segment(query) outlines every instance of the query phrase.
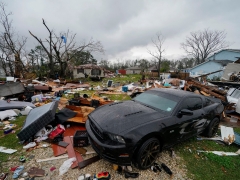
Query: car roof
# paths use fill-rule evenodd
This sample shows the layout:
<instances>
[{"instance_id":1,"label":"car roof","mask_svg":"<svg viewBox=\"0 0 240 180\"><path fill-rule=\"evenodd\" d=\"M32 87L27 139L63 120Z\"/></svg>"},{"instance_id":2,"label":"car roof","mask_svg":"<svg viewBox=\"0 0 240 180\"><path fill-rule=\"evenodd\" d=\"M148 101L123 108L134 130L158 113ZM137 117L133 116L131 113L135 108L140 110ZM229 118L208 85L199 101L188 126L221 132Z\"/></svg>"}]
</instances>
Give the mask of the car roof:
<instances>
[{"instance_id":1,"label":"car roof","mask_svg":"<svg viewBox=\"0 0 240 180\"><path fill-rule=\"evenodd\" d=\"M155 88L153 89L148 90L151 91L155 91L162 92L167 94L176 96L182 98L182 97L191 96L195 96L200 97L202 98L203 96L192 92L181 90L169 88Z\"/></svg>"}]
</instances>

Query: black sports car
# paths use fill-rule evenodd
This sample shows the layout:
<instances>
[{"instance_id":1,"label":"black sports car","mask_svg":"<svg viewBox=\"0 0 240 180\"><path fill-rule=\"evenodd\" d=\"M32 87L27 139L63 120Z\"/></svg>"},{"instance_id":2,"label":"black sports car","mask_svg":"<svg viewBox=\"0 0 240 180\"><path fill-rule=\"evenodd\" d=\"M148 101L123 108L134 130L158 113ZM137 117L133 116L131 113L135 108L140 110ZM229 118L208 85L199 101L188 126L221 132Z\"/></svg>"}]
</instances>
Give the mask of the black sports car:
<instances>
[{"instance_id":1,"label":"black sports car","mask_svg":"<svg viewBox=\"0 0 240 180\"><path fill-rule=\"evenodd\" d=\"M190 92L166 88L160 88L158 89L152 89L140 94L133 99L128 101L119 102L108 104L98 108L88 115L89 117L86 123L86 127L89 137L90 142L95 151L104 159L115 164L122 165L129 165L133 164L140 169L147 169L153 164L157 157L160 150L164 148L169 147L181 141L196 135L202 133L206 136L211 137L217 132L219 124L224 107L219 99L207 97Z\"/></svg>"}]
</instances>

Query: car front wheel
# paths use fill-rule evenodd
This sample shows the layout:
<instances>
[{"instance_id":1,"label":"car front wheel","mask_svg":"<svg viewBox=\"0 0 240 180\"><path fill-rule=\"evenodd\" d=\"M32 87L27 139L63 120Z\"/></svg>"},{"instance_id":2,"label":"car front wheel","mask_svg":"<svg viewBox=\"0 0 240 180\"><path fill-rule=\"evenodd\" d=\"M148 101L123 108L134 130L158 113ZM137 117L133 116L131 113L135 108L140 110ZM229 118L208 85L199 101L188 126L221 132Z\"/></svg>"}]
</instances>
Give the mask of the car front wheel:
<instances>
[{"instance_id":1,"label":"car front wheel","mask_svg":"<svg viewBox=\"0 0 240 180\"><path fill-rule=\"evenodd\" d=\"M154 138L151 138L149 139L143 143L138 151L136 158L136 161L138 168L143 169L147 169L154 163L157 158L158 154L160 150L160 143L158 139Z\"/></svg>"},{"instance_id":2,"label":"car front wheel","mask_svg":"<svg viewBox=\"0 0 240 180\"><path fill-rule=\"evenodd\" d=\"M212 137L216 134L218 130L219 124L220 123L218 118L214 118L209 124L207 128L203 134L204 136L208 137Z\"/></svg>"}]
</instances>

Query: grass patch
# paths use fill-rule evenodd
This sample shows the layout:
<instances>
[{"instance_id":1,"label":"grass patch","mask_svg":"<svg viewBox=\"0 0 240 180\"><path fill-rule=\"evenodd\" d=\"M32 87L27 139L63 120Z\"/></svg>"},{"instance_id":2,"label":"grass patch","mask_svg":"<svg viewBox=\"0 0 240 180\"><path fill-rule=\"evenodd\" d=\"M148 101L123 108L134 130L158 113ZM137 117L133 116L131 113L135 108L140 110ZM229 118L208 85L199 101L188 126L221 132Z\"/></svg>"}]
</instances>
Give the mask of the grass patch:
<instances>
[{"instance_id":1,"label":"grass patch","mask_svg":"<svg viewBox=\"0 0 240 180\"><path fill-rule=\"evenodd\" d=\"M186 141L180 144L175 147L176 152L184 159L184 163L187 167L188 171L188 177L194 179L199 180L206 179L217 180L221 180L228 179L235 180L239 179L239 175L238 170L240 166L240 156L219 156L212 153L205 153L199 152L196 150L211 151L215 151L236 152L240 147L234 144L228 145L219 144L215 141L207 140L202 140L200 141L195 138L191 139ZM240 128L234 128L234 131L239 131Z\"/></svg>"},{"instance_id":2,"label":"grass patch","mask_svg":"<svg viewBox=\"0 0 240 180\"><path fill-rule=\"evenodd\" d=\"M1 136L0 141L0 146L2 146L8 148L15 149L18 151L12 154L0 153L0 161L3 162L10 160L12 160L21 156L21 155L25 155L25 152L24 152L22 147L24 146L19 143L19 139L17 137L17 133L21 131L21 127L22 127L24 122L26 118L26 116L18 116L15 121L11 121L11 124L15 124L18 126L14 129L18 129L15 133L11 133L4 136L3 130L1 130L0 135Z\"/></svg>"}]
</instances>

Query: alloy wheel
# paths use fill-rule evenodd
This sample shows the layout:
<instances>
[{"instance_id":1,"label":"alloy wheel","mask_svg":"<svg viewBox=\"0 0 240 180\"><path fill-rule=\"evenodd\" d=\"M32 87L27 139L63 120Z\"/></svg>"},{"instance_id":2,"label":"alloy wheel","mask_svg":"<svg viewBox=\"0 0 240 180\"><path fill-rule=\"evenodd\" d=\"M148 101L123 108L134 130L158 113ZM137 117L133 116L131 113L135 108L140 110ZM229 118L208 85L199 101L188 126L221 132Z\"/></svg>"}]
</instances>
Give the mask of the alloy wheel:
<instances>
[{"instance_id":1,"label":"alloy wheel","mask_svg":"<svg viewBox=\"0 0 240 180\"><path fill-rule=\"evenodd\" d=\"M154 140L154 141L149 142L149 143L146 147L142 153L140 158L141 160L141 167L146 168L151 165L151 164L155 162L156 159L159 152L160 146L159 142Z\"/></svg>"}]
</instances>

